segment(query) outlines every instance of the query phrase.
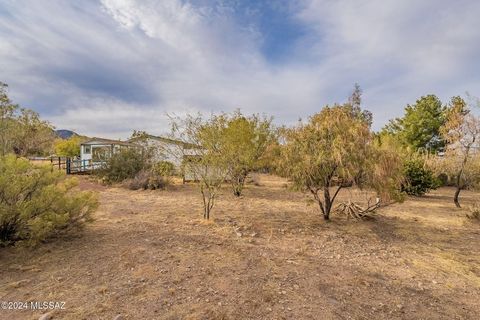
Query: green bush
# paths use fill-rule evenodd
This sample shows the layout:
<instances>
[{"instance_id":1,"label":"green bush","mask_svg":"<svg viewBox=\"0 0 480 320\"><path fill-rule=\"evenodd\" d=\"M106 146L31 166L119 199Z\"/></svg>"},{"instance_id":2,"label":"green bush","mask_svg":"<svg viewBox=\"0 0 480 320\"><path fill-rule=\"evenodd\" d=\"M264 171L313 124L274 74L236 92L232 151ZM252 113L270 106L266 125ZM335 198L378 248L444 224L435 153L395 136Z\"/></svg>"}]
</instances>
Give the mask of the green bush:
<instances>
[{"instance_id":1,"label":"green bush","mask_svg":"<svg viewBox=\"0 0 480 320\"><path fill-rule=\"evenodd\" d=\"M173 176L175 173L175 168L174 164L168 161L159 161L153 165L152 172L160 176L167 176L165 177Z\"/></svg>"},{"instance_id":2,"label":"green bush","mask_svg":"<svg viewBox=\"0 0 480 320\"><path fill-rule=\"evenodd\" d=\"M425 167L424 163L421 159L415 158L407 160L404 164L404 171L405 183L402 184L402 191L408 194L408 195L419 196L423 195L433 189L436 189L439 185L439 181L435 177L432 171Z\"/></svg>"},{"instance_id":3,"label":"green bush","mask_svg":"<svg viewBox=\"0 0 480 320\"><path fill-rule=\"evenodd\" d=\"M441 173L437 175L436 179L438 183L438 186L450 186L450 180L447 174L443 173Z\"/></svg>"},{"instance_id":4,"label":"green bush","mask_svg":"<svg viewBox=\"0 0 480 320\"><path fill-rule=\"evenodd\" d=\"M169 177L165 176L162 176L153 174L149 177L147 188L151 190L157 190L155 189L164 190L170 184L170 180Z\"/></svg>"},{"instance_id":5,"label":"green bush","mask_svg":"<svg viewBox=\"0 0 480 320\"><path fill-rule=\"evenodd\" d=\"M114 153L107 161L103 169L99 170L98 174L108 183L123 182L124 186L132 190L145 189L164 189L170 182L169 177L173 175L175 167L172 163L165 161L158 162L152 165L151 155L143 149L137 148L126 148Z\"/></svg>"},{"instance_id":6,"label":"green bush","mask_svg":"<svg viewBox=\"0 0 480 320\"><path fill-rule=\"evenodd\" d=\"M0 246L18 243L33 245L52 237L82 227L84 223L92 220L90 215L96 208L98 203L95 194L88 192L71 191L76 185L76 179L65 179L65 175L59 171L53 171L49 166L35 166L25 159L11 155L0 157Z\"/></svg>"},{"instance_id":7,"label":"green bush","mask_svg":"<svg viewBox=\"0 0 480 320\"><path fill-rule=\"evenodd\" d=\"M127 179L132 179L141 171L149 167L149 157L143 153L141 149L133 148L125 148L113 154L107 161L104 167L98 173L107 183L121 182Z\"/></svg>"}]
</instances>

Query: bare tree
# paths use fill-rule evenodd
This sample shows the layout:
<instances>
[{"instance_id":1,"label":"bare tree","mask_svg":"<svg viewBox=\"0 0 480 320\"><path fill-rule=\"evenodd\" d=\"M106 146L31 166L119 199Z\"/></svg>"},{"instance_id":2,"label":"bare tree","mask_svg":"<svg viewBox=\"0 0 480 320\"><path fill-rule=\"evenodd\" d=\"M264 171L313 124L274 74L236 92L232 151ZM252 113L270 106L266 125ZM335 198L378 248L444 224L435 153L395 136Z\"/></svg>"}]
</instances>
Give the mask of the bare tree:
<instances>
[{"instance_id":1,"label":"bare tree","mask_svg":"<svg viewBox=\"0 0 480 320\"><path fill-rule=\"evenodd\" d=\"M480 119L470 111L465 101L460 97L452 97L447 114L447 120L445 124L441 129L441 133L447 143L444 156L435 160L437 168L445 172L451 177L456 188L453 201L457 207L461 207L459 200L460 191L475 186L480 180L480 155L479 151L480 145Z\"/></svg>"},{"instance_id":2,"label":"bare tree","mask_svg":"<svg viewBox=\"0 0 480 320\"><path fill-rule=\"evenodd\" d=\"M184 118L174 117L170 117L172 128L172 138L183 142L178 148L171 150L172 155L178 159L182 164L184 175L192 180L198 181L203 205L203 218L209 219L220 189L228 174L228 169L227 162L222 153L223 134L226 124L226 119L224 115L217 116L213 115L207 119L203 119L199 113L196 117L189 115Z\"/></svg>"}]
</instances>

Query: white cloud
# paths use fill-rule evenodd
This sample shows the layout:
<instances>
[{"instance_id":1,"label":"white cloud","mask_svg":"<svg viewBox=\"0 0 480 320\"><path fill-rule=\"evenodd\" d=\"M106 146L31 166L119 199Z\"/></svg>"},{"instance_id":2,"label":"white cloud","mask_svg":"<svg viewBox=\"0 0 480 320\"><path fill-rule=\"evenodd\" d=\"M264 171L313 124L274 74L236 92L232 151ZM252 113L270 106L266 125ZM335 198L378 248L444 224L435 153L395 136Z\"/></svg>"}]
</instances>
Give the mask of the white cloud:
<instances>
[{"instance_id":1,"label":"white cloud","mask_svg":"<svg viewBox=\"0 0 480 320\"><path fill-rule=\"evenodd\" d=\"M102 137L106 134L112 138L125 138L129 136L133 130L144 130L148 132L154 132L158 134L168 134L169 130L169 119L167 114L183 116L188 113L194 112L197 110L187 109L181 111L173 107L170 109L140 108L124 102L120 100L111 98L86 97L77 101L76 105L71 105L64 113L49 118L55 123L62 123L65 127L78 132L86 133L90 136Z\"/></svg>"},{"instance_id":2,"label":"white cloud","mask_svg":"<svg viewBox=\"0 0 480 320\"><path fill-rule=\"evenodd\" d=\"M428 0L424 1L408 0L401 1L387 0L348 1L310 0L306 2L305 8L298 14L298 18L308 24L323 41L319 42L315 38L310 42L311 54L319 57L320 68L338 77L341 82L356 77L366 90L366 100L376 113L381 115L380 122L384 122L393 113L400 114L405 103L412 102L421 95L435 93L444 98L458 94L463 94L465 90L480 91L480 85L477 76L472 79L471 72L473 67L478 73L480 66L475 57L480 50L480 28L478 28L478 16L480 5L479 1L446 1Z\"/></svg>"},{"instance_id":3,"label":"white cloud","mask_svg":"<svg viewBox=\"0 0 480 320\"><path fill-rule=\"evenodd\" d=\"M160 39L169 45L180 50L196 50L198 45L198 39L196 39L196 34L201 33L204 27L202 22L203 18L189 3L185 3L175 0L151 1L144 1L140 2L132 0L101 0L102 4L106 11L122 26L130 30L138 28L144 32L148 37Z\"/></svg>"},{"instance_id":4,"label":"white cloud","mask_svg":"<svg viewBox=\"0 0 480 320\"><path fill-rule=\"evenodd\" d=\"M33 2L6 0L0 13L0 67L2 80L10 84L12 96L17 102L37 110L59 127L75 129L84 134L117 138L127 136L133 128L159 133L167 131L166 112L227 111L240 107L245 112L263 112L274 115L279 123L289 123L318 111L324 104L345 100L355 82L359 82L365 91L365 104L374 112L377 129L392 116L401 114L404 106L424 94L437 93L443 99L468 91L475 95L480 91L478 53L480 49L480 33L476 15L480 10L480 3L474 0L448 1L338 0L304 0L301 5L288 6L295 21L305 29L304 36L290 43L292 54L279 62L272 61L260 49L267 36L261 28L239 19L233 1L207 0L194 2L182 0L143 1L121 0L82 1L81 5L63 1ZM289 41L287 36L275 41ZM255 16L263 12L253 10Z\"/></svg>"}]
</instances>

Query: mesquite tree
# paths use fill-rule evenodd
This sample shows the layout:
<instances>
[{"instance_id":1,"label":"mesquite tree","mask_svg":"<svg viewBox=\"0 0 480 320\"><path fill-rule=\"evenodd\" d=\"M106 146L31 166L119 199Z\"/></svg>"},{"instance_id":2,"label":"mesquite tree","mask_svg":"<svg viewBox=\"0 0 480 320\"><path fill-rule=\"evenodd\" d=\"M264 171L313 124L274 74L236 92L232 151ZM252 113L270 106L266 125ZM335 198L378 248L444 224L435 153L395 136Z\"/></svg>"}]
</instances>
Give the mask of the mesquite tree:
<instances>
[{"instance_id":1,"label":"mesquite tree","mask_svg":"<svg viewBox=\"0 0 480 320\"><path fill-rule=\"evenodd\" d=\"M271 123L271 119L257 115L245 116L238 110L231 114L222 113L218 115L212 115L205 120L200 115L181 118L171 118L172 128L172 138L182 142L184 146L169 151L183 164L183 171L195 180L199 181L200 189L202 195L204 208L204 217L208 219L222 183L228 180L231 184L234 195L241 196L247 175L258 166L261 158L274 139Z\"/></svg>"},{"instance_id":2,"label":"mesquite tree","mask_svg":"<svg viewBox=\"0 0 480 320\"><path fill-rule=\"evenodd\" d=\"M217 197L222 184L226 180L228 173L226 158L222 155L223 137L223 133L226 127L226 119L224 115L217 116L213 115L207 119L203 119L201 115L193 116L189 114L186 118L171 117L172 133L172 138L183 142L178 148L170 150L172 155L182 162L184 174L199 182L200 192L202 196L203 212L204 219L209 219Z\"/></svg>"},{"instance_id":3,"label":"mesquite tree","mask_svg":"<svg viewBox=\"0 0 480 320\"><path fill-rule=\"evenodd\" d=\"M241 114L240 111L235 111L232 116L223 115L226 121L226 125L223 130L221 146L221 152L227 163L228 171L228 178L231 184L234 196L241 196L247 175L259 165L259 161L272 141L274 137L271 127L271 119L262 118L258 115L254 115L247 117Z\"/></svg>"},{"instance_id":4,"label":"mesquite tree","mask_svg":"<svg viewBox=\"0 0 480 320\"><path fill-rule=\"evenodd\" d=\"M440 158L436 158L436 165L440 170L450 176L455 187L454 202L457 207L460 207L459 196L461 191L468 188L476 186L480 181L480 118L472 113L469 109L465 101L460 97L452 97L447 114L447 120L445 124L441 129L442 135L447 143L444 156Z\"/></svg>"},{"instance_id":5,"label":"mesquite tree","mask_svg":"<svg viewBox=\"0 0 480 320\"><path fill-rule=\"evenodd\" d=\"M401 161L395 155L375 146L370 128L369 118L358 108L352 108L351 103L342 106L324 107L322 111L310 117L309 121L290 129L286 129L284 135L285 143L282 149L282 170L285 175L292 180L297 188L311 193L318 204L325 220L329 220L333 205L341 189L354 186L364 187L369 186L377 190L379 196L395 193L399 188L399 172L401 172ZM372 205L378 208L379 200Z\"/></svg>"},{"instance_id":6,"label":"mesquite tree","mask_svg":"<svg viewBox=\"0 0 480 320\"><path fill-rule=\"evenodd\" d=\"M33 154L48 154L52 146L55 136L52 126L46 121L42 120L36 112L25 108L21 108L12 102L8 96L7 91L8 86L0 81L0 155L5 155L9 153L15 153L16 155L24 157Z\"/></svg>"}]
</instances>

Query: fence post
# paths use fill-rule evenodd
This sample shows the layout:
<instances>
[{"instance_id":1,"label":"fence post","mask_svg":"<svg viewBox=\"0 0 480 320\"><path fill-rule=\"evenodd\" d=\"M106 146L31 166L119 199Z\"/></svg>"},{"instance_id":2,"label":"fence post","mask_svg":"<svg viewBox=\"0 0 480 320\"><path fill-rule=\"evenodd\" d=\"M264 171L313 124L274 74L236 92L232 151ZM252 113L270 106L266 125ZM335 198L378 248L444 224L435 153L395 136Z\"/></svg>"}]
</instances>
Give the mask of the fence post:
<instances>
[{"instance_id":1,"label":"fence post","mask_svg":"<svg viewBox=\"0 0 480 320\"><path fill-rule=\"evenodd\" d=\"M67 157L66 160L66 172L67 174L71 174L71 158Z\"/></svg>"}]
</instances>

